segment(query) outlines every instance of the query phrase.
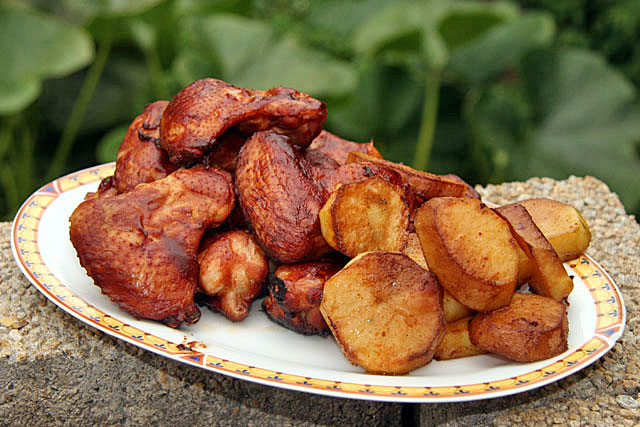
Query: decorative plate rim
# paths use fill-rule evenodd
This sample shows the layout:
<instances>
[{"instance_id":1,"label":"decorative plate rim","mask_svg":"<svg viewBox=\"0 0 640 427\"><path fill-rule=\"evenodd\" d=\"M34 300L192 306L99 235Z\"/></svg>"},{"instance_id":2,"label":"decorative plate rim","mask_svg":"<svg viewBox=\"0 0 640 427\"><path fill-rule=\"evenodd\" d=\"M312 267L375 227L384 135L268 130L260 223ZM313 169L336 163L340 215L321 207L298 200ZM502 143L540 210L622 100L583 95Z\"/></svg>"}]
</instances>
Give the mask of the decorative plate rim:
<instances>
[{"instance_id":1,"label":"decorative plate rim","mask_svg":"<svg viewBox=\"0 0 640 427\"><path fill-rule=\"evenodd\" d=\"M596 361L612 348L623 333L626 321L626 311L622 295L612 278L595 260L585 254L567 264L582 280L592 297L597 315L595 331L579 348L558 360L553 359L548 365L513 377L492 381L451 386L437 386L377 385L309 377L252 366L220 358L205 351L194 350L182 344L164 339L134 327L98 309L78 296L50 271L39 252L38 236L40 221L49 204L62 194L77 187L95 182L114 173L114 162L77 171L57 179L45 185L29 196L18 211L12 225L11 244L14 257L22 272L35 287L56 305L81 321L119 339L174 360L240 379L287 389L337 397L379 401L436 403L478 400L505 396L526 391L546 385L576 372Z\"/></svg>"}]
</instances>

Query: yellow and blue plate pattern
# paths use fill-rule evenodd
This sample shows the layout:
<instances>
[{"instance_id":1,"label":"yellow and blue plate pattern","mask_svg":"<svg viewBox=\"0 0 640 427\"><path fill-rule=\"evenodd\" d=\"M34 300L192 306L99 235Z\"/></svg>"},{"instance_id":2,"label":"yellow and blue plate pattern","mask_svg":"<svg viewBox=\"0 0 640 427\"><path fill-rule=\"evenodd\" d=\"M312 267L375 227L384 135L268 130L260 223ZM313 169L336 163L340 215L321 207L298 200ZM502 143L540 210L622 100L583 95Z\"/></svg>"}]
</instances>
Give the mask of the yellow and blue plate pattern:
<instances>
[{"instance_id":1,"label":"yellow and blue plate pattern","mask_svg":"<svg viewBox=\"0 0 640 427\"><path fill-rule=\"evenodd\" d=\"M106 164L73 173L45 185L27 199L17 214L13 225L11 242L15 258L22 271L35 287L54 303L81 321L115 337L175 360L234 377L273 386L338 397L397 402L454 402L498 397L534 389L572 374L594 362L613 347L623 332L626 316L622 295L608 273L587 254L564 265L574 278L575 288L569 300L570 350L555 358L532 364L519 364L491 356L478 356L456 361L434 362L410 375L391 377L364 374L343 360L335 345L330 339L298 336L273 324L254 306L247 325L225 323L221 316L208 313L194 326L181 330L174 330L154 322L133 319L101 295L81 269L68 239L68 217L87 192L95 190L99 181L113 173L115 164ZM304 353L298 360L290 360L291 348L302 344L310 343L312 353L326 352L326 356L306 362ZM264 336L264 342L275 342L274 346L251 347L251 342L260 340Z\"/></svg>"}]
</instances>

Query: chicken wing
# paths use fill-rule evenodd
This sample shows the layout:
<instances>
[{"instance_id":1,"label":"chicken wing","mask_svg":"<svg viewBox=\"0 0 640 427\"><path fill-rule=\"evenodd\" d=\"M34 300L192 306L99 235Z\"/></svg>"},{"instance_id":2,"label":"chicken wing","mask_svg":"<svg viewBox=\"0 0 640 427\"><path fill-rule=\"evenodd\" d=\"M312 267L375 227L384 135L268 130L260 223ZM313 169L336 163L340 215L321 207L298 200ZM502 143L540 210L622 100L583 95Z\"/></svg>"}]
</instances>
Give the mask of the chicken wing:
<instances>
[{"instance_id":1,"label":"chicken wing","mask_svg":"<svg viewBox=\"0 0 640 427\"><path fill-rule=\"evenodd\" d=\"M205 294L200 300L215 311L221 311L229 320L239 321L248 316L252 300L260 293L264 281L268 273L268 261L263 252L250 235L243 231L231 231L207 237L203 242L198 257L200 268L199 276L200 280L199 291Z\"/></svg>"},{"instance_id":2,"label":"chicken wing","mask_svg":"<svg viewBox=\"0 0 640 427\"><path fill-rule=\"evenodd\" d=\"M183 322L190 324L198 320L201 314L194 301L198 280L197 250L204 231L222 223L232 211L235 201L231 176L226 172L212 168L194 168L177 171L165 178L146 184L141 184L129 192L111 197L87 200L77 207L70 218L70 239L77 252L81 264L103 293L135 317L159 320L171 327L177 327Z\"/></svg>"},{"instance_id":3,"label":"chicken wing","mask_svg":"<svg viewBox=\"0 0 640 427\"><path fill-rule=\"evenodd\" d=\"M322 237L318 215L327 197L319 187L310 171L311 166L304 160L302 151L288 142L289 138L272 132L257 132L244 145L240 151L235 176L236 189L239 203L252 228L255 238L270 258L280 262L289 263L316 259L331 250Z\"/></svg>"},{"instance_id":4,"label":"chicken wing","mask_svg":"<svg viewBox=\"0 0 640 427\"><path fill-rule=\"evenodd\" d=\"M312 262L288 265L281 265L269 278L268 288L269 294L263 301L262 306L268 317L273 321L287 328L306 335L315 334L324 335L328 334L329 329L319 309L322 298L324 283L341 269L341 265L332 264L323 262Z\"/></svg>"},{"instance_id":5,"label":"chicken wing","mask_svg":"<svg viewBox=\"0 0 640 427\"><path fill-rule=\"evenodd\" d=\"M118 193L123 193L131 190L139 184L151 182L163 178L179 168L170 162L167 154L159 145L159 127L162 114L168 105L168 101L157 101L147 105L141 114L134 119L130 126L117 154L116 167L114 175L114 186Z\"/></svg>"},{"instance_id":6,"label":"chicken wing","mask_svg":"<svg viewBox=\"0 0 640 427\"><path fill-rule=\"evenodd\" d=\"M319 132L327 116L327 108L323 103L301 92L289 88L277 87L265 91L239 88L217 79L207 78L195 82L185 88L174 97L163 114L160 126L160 143L169 154L172 162L181 165L189 165L200 161L206 155L229 128L233 127L241 133L250 134L258 131L271 130L277 133L289 136L291 143L306 147Z\"/></svg>"},{"instance_id":7,"label":"chicken wing","mask_svg":"<svg viewBox=\"0 0 640 427\"><path fill-rule=\"evenodd\" d=\"M373 141L366 143L358 143L341 138L323 129L318 136L314 138L308 148L318 150L326 154L340 164L346 164L348 152L361 152L382 159L382 157L378 150L373 146Z\"/></svg>"}]
</instances>

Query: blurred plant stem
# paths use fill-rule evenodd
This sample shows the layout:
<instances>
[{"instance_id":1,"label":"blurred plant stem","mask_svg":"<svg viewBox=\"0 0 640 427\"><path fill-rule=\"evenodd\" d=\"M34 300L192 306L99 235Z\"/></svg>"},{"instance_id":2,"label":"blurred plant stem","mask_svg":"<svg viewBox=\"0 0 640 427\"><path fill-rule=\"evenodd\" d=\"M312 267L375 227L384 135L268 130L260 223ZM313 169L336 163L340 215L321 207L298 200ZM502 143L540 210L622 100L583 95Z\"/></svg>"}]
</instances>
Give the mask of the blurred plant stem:
<instances>
[{"instance_id":1,"label":"blurred plant stem","mask_svg":"<svg viewBox=\"0 0 640 427\"><path fill-rule=\"evenodd\" d=\"M169 91L163 74L163 70L158 53L155 46L148 49L144 49L146 62L156 99L169 99Z\"/></svg>"},{"instance_id":2,"label":"blurred plant stem","mask_svg":"<svg viewBox=\"0 0 640 427\"><path fill-rule=\"evenodd\" d=\"M95 60L91 66L83 82L82 86L73 106L68 120L63 131L60 141L55 152L46 176L48 181L58 177L64 172L66 163L83 121L89 104L102 75L105 65L111 49L113 37L113 33L108 33L101 39L99 43Z\"/></svg>"},{"instance_id":3,"label":"blurred plant stem","mask_svg":"<svg viewBox=\"0 0 640 427\"><path fill-rule=\"evenodd\" d=\"M0 186L2 187L6 205L6 212L11 216L17 210L25 195L32 191L37 184L35 168L35 138L29 121L24 112L3 118L0 128L0 172ZM2 219L11 220L9 216Z\"/></svg>"},{"instance_id":4,"label":"blurred plant stem","mask_svg":"<svg viewBox=\"0 0 640 427\"><path fill-rule=\"evenodd\" d=\"M433 70L427 72L425 80L425 90L423 107L419 134L413 161L413 168L420 170L425 170L428 166L432 149L437 117L439 98L439 93L441 78L439 70Z\"/></svg>"}]
</instances>

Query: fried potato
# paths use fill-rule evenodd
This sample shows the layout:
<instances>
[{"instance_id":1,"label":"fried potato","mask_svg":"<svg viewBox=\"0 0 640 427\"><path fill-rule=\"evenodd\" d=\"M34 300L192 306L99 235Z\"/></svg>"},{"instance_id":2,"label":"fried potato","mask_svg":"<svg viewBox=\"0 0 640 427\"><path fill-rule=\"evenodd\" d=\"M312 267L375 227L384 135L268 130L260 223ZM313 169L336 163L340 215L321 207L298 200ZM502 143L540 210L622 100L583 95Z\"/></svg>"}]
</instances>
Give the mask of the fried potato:
<instances>
[{"instance_id":1,"label":"fried potato","mask_svg":"<svg viewBox=\"0 0 640 427\"><path fill-rule=\"evenodd\" d=\"M407 244L403 252L406 255L423 268L428 270L428 268L420 243L419 239L416 233L409 233Z\"/></svg>"},{"instance_id":2,"label":"fried potato","mask_svg":"<svg viewBox=\"0 0 640 427\"><path fill-rule=\"evenodd\" d=\"M565 305L548 297L531 294L515 293L509 306L489 313L480 313L474 317L469 326L469 336L472 343L477 347L519 362L531 362L546 359L560 354L568 349L568 322Z\"/></svg>"},{"instance_id":3,"label":"fried potato","mask_svg":"<svg viewBox=\"0 0 640 427\"><path fill-rule=\"evenodd\" d=\"M325 283L323 297L320 308L324 318L347 359L353 364L361 366L370 373L393 374L403 374L427 364L431 359L445 332L441 301L441 291L433 275L419 266L404 254L388 252L368 252L358 256Z\"/></svg>"},{"instance_id":4,"label":"fried potato","mask_svg":"<svg viewBox=\"0 0 640 427\"><path fill-rule=\"evenodd\" d=\"M522 205L515 204L497 208L496 212L510 224L512 232L516 240L531 262L532 270L531 277L529 284L534 293L554 298L557 302L565 299L573 289L573 284L556 252L537 226L527 211Z\"/></svg>"},{"instance_id":5,"label":"fried potato","mask_svg":"<svg viewBox=\"0 0 640 427\"><path fill-rule=\"evenodd\" d=\"M518 271L517 245L506 222L478 199L441 197L428 200L416 213L415 227L429 268L437 277L439 282L457 301L476 311L489 311L508 305L515 290Z\"/></svg>"},{"instance_id":6,"label":"fried potato","mask_svg":"<svg viewBox=\"0 0 640 427\"><path fill-rule=\"evenodd\" d=\"M365 143L359 143L343 139L323 129L315 139L314 138L308 148L310 150L318 150L324 153L336 161L340 164L345 164L349 152L362 152L378 158L382 158L382 156L374 146L372 141Z\"/></svg>"},{"instance_id":7,"label":"fried potato","mask_svg":"<svg viewBox=\"0 0 640 427\"><path fill-rule=\"evenodd\" d=\"M465 317L470 316L475 313L472 309L464 305L458 301L445 289L443 293L443 308L444 318L447 323L456 321Z\"/></svg>"},{"instance_id":8,"label":"fried potato","mask_svg":"<svg viewBox=\"0 0 640 427\"><path fill-rule=\"evenodd\" d=\"M591 238L591 232L589 227L582 215L576 208L570 205L549 199L541 198L520 201L518 203L526 208L533 220L556 251L563 262L571 260L576 258L588 248Z\"/></svg>"},{"instance_id":9,"label":"fried potato","mask_svg":"<svg viewBox=\"0 0 640 427\"><path fill-rule=\"evenodd\" d=\"M320 222L323 237L330 246L349 257L354 257L362 252L373 251L402 251L406 246L408 238L409 214L409 209L404 201L404 196L402 188L392 184L379 177L373 177L360 182L342 185L333 193L320 211Z\"/></svg>"},{"instance_id":10,"label":"fried potato","mask_svg":"<svg viewBox=\"0 0 640 427\"><path fill-rule=\"evenodd\" d=\"M450 196L455 197L463 197L467 191L465 184L461 183L454 179L447 178L426 172L416 170L408 166L378 158L369 154L358 152L350 152L347 158L347 164L365 162L370 162L397 172L400 174L405 184L409 186L413 192L425 199L436 197Z\"/></svg>"},{"instance_id":11,"label":"fried potato","mask_svg":"<svg viewBox=\"0 0 640 427\"><path fill-rule=\"evenodd\" d=\"M445 322L452 322L467 316L469 316L475 312L473 310L457 301L448 291L443 289L443 310ZM421 247L419 239L416 233L409 233L409 237L407 245L403 252L406 255L423 268L428 270L428 266Z\"/></svg>"},{"instance_id":12,"label":"fried potato","mask_svg":"<svg viewBox=\"0 0 640 427\"><path fill-rule=\"evenodd\" d=\"M473 318L471 315L446 324L446 332L442 341L436 350L434 357L437 360L447 360L472 356L487 353L486 351L477 347L470 341L469 334L469 324Z\"/></svg>"}]
</instances>

